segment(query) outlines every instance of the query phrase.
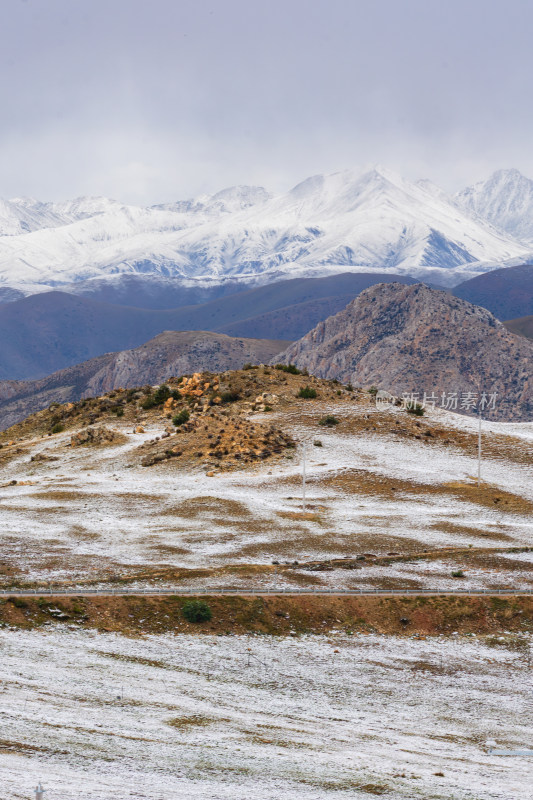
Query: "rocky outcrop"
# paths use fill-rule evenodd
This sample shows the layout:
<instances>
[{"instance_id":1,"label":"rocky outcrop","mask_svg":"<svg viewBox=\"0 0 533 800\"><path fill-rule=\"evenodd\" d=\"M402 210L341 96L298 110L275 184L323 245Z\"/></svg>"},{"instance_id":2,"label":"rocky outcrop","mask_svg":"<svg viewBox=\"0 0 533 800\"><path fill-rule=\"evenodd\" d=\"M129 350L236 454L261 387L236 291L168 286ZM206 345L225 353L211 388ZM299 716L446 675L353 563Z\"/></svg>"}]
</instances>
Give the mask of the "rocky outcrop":
<instances>
[{"instance_id":1,"label":"rocky outcrop","mask_svg":"<svg viewBox=\"0 0 533 800\"><path fill-rule=\"evenodd\" d=\"M126 441L126 437L122 434L116 431L110 429L104 426L97 427L88 427L79 431L71 436L71 446L88 446L116 444Z\"/></svg>"},{"instance_id":2,"label":"rocky outcrop","mask_svg":"<svg viewBox=\"0 0 533 800\"><path fill-rule=\"evenodd\" d=\"M484 416L495 419L522 421L533 419L533 342L511 333L487 310L424 285L379 284L366 290L343 310L318 325L275 360L292 363L316 376L364 386L374 385L400 396L404 393L416 393L419 400L434 394L438 406L447 405L449 409L467 413L476 409L461 407L463 397L468 391L480 398L481 393L496 394L495 409L484 408ZM455 392L457 396L457 406L450 398Z\"/></svg>"}]
</instances>

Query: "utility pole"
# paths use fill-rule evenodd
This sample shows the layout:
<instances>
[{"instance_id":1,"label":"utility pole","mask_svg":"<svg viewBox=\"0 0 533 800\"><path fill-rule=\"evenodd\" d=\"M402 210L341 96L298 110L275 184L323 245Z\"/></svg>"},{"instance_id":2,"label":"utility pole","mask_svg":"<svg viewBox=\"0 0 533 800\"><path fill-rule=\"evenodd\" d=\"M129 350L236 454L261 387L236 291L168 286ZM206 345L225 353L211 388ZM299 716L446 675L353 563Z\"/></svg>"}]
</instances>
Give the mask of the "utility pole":
<instances>
[{"instance_id":1,"label":"utility pole","mask_svg":"<svg viewBox=\"0 0 533 800\"><path fill-rule=\"evenodd\" d=\"M307 444L303 443L302 448L302 504L303 511L305 514L306 502L306 445Z\"/></svg>"},{"instance_id":2,"label":"utility pole","mask_svg":"<svg viewBox=\"0 0 533 800\"><path fill-rule=\"evenodd\" d=\"M482 421L481 414L481 408L479 408L478 417L478 470L477 483L478 487L480 486L481 476L481 419Z\"/></svg>"}]
</instances>

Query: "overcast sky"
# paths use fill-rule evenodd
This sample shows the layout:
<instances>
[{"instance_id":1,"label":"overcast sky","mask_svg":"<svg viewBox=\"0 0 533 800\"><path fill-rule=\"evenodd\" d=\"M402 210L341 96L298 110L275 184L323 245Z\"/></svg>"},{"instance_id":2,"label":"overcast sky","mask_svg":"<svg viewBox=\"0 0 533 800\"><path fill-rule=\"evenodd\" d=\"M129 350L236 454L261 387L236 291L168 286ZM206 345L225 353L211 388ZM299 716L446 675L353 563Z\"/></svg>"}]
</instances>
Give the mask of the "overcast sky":
<instances>
[{"instance_id":1,"label":"overcast sky","mask_svg":"<svg viewBox=\"0 0 533 800\"><path fill-rule=\"evenodd\" d=\"M128 202L151 203L185 198L238 183L260 184L271 190L283 190L309 175L379 162L411 178L428 177L450 191L487 175L495 169L514 166L533 178L532 122L533 46L533 1L525 0L104 0L3 0L0 11L0 197L29 195L44 199L64 199L83 194L103 194Z\"/></svg>"}]
</instances>

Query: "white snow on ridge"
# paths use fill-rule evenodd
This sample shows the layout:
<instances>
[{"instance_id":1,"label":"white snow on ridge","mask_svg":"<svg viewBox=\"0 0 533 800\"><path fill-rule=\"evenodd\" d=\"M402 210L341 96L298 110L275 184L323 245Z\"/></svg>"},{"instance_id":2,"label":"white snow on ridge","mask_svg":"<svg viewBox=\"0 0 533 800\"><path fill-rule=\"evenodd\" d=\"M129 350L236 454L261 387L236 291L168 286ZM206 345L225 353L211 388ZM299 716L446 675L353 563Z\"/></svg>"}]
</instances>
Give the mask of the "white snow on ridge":
<instances>
[{"instance_id":1,"label":"white snow on ridge","mask_svg":"<svg viewBox=\"0 0 533 800\"><path fill-rule=\"evenodd\" d=\"M455 196L455 200L461 208L474 213L508 234L533 245L533 181L525 177L516 169L497 171L487 179L464 189Z\"/></svg>"},{"instance_id":2,"label":"white snow on ridge","mask_svg":"<svg viewBox=\"0 0 533 800\"><path fill-rule=\"evenodd\" d=\"M450 285L474 273L486 271L485 262L506 262L511 259L526 260L531 248L490 225L478 215L465 210L430 183L410 183L384 168L376 167L360 173L349 171L311 177L284 194L273 196L260 187L232 187L209 197L145 208L128 206L103 198L83 198L64 204L41 204L17 199L0 205L0 284L29 293L86 279L125 273L171 275L187 281L218 282L231 278L251 282L352 271L380 270L408 274Z\"/></svg>"}]
</instances>

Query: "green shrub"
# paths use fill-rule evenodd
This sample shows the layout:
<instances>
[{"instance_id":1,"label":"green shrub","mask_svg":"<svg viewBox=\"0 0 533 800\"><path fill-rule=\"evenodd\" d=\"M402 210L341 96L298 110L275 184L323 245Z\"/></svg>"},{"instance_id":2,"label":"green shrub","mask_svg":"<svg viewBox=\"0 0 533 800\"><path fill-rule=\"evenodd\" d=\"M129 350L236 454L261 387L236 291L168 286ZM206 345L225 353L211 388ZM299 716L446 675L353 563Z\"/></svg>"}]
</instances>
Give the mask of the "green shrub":
<instances>
[{"instance_id":1,"label":"green shrub","mask_svg":"<svg viewBox=\"0 0 533 800\"><path fill-rule=\"evenodd\" d=\"M229 390L224 392L220 395L223 403L230 403L235 402L239 400L241 396L238 391Z\"/></svg>"},{"instance_id":2,"label":"green shrub","mask_svg":"<svg viewBox=\"0 0 533 800\"><path fill-rule=\"evenodd\" d=\"M347 391L352 392L354 391L352 383L348 383L345 388L346 388Z\"/></svg>"},{"instance_id":3,"label":"green shrub","mask_svg":"<svg viewBox=\"0 0 533 800\"><path fill-rule=\"evenodd\" d=\"M141 402L141 406L144 410L148 410L156 406L157 404L155 400L155 396L154 394L150 394Z\"/></svg>"},{"instance_id":4,"label":"green shrub","mask_svg":"<svg viewBox=\"0 0 533 800\"><path fill-rule=\"evenodd\" d=\"M424 408L421 404L417 403L409 404L406 407L407 412L416 416L423 416L425 412Z\"/></svg>"},{"instance_id":5,"label":"green shrub","mask_svg":"<svg viewBox=\"0 0 533 800\"><path fill-rule=\"evenodd\" d=\"M187 621L194 623L202 622L211 620L212 614L210 607L205 601L199 600L187 600L182 608L183 615Z\"/></svg>"},{"instance_id":6,"label":"green shrub","mask_svg":"<svg viewBox=\"0 0 533 800\"><path fill-rule=\"evenodd\" d=\"M170 396L170 390L168 386L162 383L157 389L154 394L154 399L157 405L163 404Z\"/></svg>"},{"instance_id":7,"label":"green shrub","mask_svg":"<svg viewBox=\"0 0 533 800\"><path fill-rule=\"evenodd\" d=\"M177 389L172 391L170 389L166 384L163 384L157 388L155 392L149 393L145 399L141 404L141 407L146 410L155 407L163 405L170 397L177 400L181 399L181 394Z\"/></svg>"},{"instance_id":8,"label":"green shrub","mask_svg":"<svg viewBox=\"0 0 533 800\"><path fill-rule=\"evenodd\" d=\"M243 370L247 370L258 369L258 366L251 363L252 362L248 362L243 365Z\"/></svg>"},{"instance_id":9,"label":"green shrub","mask_svg":"<svg viewBox=\"0 0 533 800\"><path fill-rule=\"evenodd\" d=\"M56 423L51 429L51 433L54 434L60 433L64 430L64 426L60 423Z\"/></svg>"},{"instance_id":10,"label":"green shrub","mask_svg":"<svg viewBox=\"0 0 533 800\"><path fill-rule=\"evenodd\" d=\"M327 415L325 416L319 420L319 424L323 426L332 427L340 423L339 422L339 421L335 416L331 415Z\"/></svg>"},{"instance_id":11,"label":"green shrub","mask_svg":"<svg viewBox=\"0 0 533 800\"><path fill-rule=\"evenodd\" d=\"M297 396L300 398L309 399L313 399L317 397L317 393L315 389L306 385L305 387L301 387L299 391Z\"/></svg>"},{"instance_id":12,"label":"green shrub","mask_svg":"<svg viewBox=\"0 0 533 800\"><path fill-rule=\"evenodd\" d=\"M293 364L287 364L289 365L281 364L276 364L275 369L288 373L295 375L302 374L300 370Z\"/></svg>"},{"instance_id":13,"label":"green shrub","mask_svg":"<svg viewBox=\"0 0 533 800\"><path fill-rule=\"evenodd\" d=\"M114 413L117 417L121 417L124 416L124 409L120 406L112 409L112 413Z\"/></svg>"},{"instance_id":14,"label":"green shrub","mask_svg":"<svg viewBox=\"0 0 533 800\"><path fill-rule=\"evenodd\" d=\"M315 440L313 443L314 446L317 447L322 447L323 445L321 440Z\"/></svg>"},{"instance_id":15,"label":"green shrub","mask_svg":"<svg viewBox=\"0 0 533 800\"><path fill-rule=\"evenodd\" d=\"M368 390L368 393L374 396L377 394L378 390L379 389L375 386L371 386Z\"/></svg>"},{"instance_id":16,"label":"green shrub","mask_svg":"<svg viewBox=\"0 0 533 800\"><path fill-rule=\"evenodd\" d=\"M456 571L452 571L451 576L455 578L461 578L465 577L465 574L463 570L454 570Z\"/></svg>"},{"instance_id":17,"label":"green shrub","mask_svg":"<svg viewBox=\"0 0 533 800\"><path fill-rule=\"evenodd\" d=\"M22 598L15 597L11 598L12 597L8 598L8 602L11 602L15 607L20 609L27 608L28 604L26 600Z\"/></svg>"},{"instance_id":18,"label":"green shrub","mask_svg":"<svg viewBox=\"0 0 533 800\"><path fill-rule=\"evenodd\" d=\"M190 412L186 409L182 409L178 414L173 417L172 421L174 426L178 427L185 423L189 420L190 416Z\"/></svg>"}]
</instances>

